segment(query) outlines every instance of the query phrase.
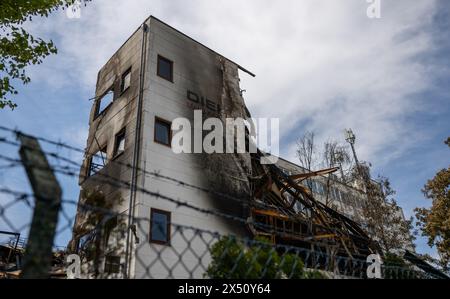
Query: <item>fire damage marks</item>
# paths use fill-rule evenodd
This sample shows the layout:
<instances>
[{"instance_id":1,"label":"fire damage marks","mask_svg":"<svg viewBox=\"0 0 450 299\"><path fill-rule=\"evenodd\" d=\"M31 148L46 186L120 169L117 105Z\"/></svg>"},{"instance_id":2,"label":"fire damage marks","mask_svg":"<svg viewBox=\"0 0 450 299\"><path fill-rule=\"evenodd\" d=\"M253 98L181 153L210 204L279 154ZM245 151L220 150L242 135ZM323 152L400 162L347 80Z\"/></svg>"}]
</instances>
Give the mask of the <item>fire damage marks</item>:
<instances>
[{"instance_id":1,"label":"fire damage marks","mask_svg":"<svg viewBox=\"0 0 450 299\"><path fill-rule=\"evenodd\" d=\"M228 172L230 168L244 176L249 187L243 188L235 183L225 184L232 191L251 199L247 210L248 220L247 227L253 237L264 237L268 239L275 245L293 246L325 253L329 256L365 260L368 255L381 252L379 245L371 239L358 223L315 199L312 193L303 182L308 179L336 172L340 168L335 168L295 175L288 175L279 168L276 163L266 163L271 157L260 150L250 151L251 147L255 148L259 146L251 143L255 140L251 130L246 130L246 153L235 153L231 155L217 155L205 160L214 165L212 160L219 159L219 164L228 165L228 170L217 171L215 166L216 176L209 176L210 180L214 180L217 176L222 177L231 176ZM224 60L219 60L223 77L221 107L223 107L222 120L227 117L247 119L251 117L239 88L239 79L237 73L232 72ZM238 180L242 186L244 180Z\"/></svg>"}]
</instances>

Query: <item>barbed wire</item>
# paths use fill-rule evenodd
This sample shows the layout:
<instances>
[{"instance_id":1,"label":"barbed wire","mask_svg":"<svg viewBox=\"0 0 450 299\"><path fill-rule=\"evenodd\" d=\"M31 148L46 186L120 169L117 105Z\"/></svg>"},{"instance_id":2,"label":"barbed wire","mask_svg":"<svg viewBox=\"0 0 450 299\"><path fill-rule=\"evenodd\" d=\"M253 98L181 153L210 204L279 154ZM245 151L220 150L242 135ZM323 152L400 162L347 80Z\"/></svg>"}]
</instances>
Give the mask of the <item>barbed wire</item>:
<instances>
[{"instance_id":1,"label":"barbed wire","mask_svg":"<svg viewBox=\"0 0 450 299\"><path fill-rule=\"evenodd\" d=\"M339 256L331 256L325 252L281 244L273 244L245 237L240 237L233 235L224 235L223 233L172 222L170 224L173 229L171 239L178 237L177 249L170 247L157 247L151 246L157 254L152 258L146 258L136 251L136 259L145 269L145 275L136 278L161 278L151 270L162 266L169 273L163 278L177 278L180 271L176 271L178 265L182 264L187 274L192 278L196 278L195 269L202 268L204 272L203 276L208 275L211 266L210 262L205 262L204 256L211 254L212 245L225 240L224 250L219 259L226 266L226 261L229 255L234 256L231 248L235 248L235 242L242 243L247 250L254 248L250 252L250 257L242 251L234 261L235 265L225 273L230 279L238 271L236 265L251 263L245 274L238 274L245 277L252 271L253 263L261 259L265 269L259 278L264 278L267 270L272 262L271 257L278 252L282 258L277 263L277 271L282 271L283 265L289 260L287 254L293 255L301 259L304 266L310 270L321 271L331 278L366 278L365 270L368 264L366 260ZM396 266L382 266L384 277L400 279L411 278L439 278L411 268ZM101 211L110 217L124 217L128 215L97 207L81 204L83 209ZM148 217L135 217L140 232L146 235L144 227L148 227L151 221ZM186 252L198 252L194 254L198 259L198 264L194 266L184 265ZM174 252L177 257L177 262L173 264L162 263L162 257L165 252ZM16 196L25 197L31 197L33 195L1 187L0 191ZM204 249L196 249L191 247L194 241L204 245ZM294 271L294 266L285 278L292 278ZM103 223L98 223L93 230L101 229ZM144 246L147 242L140 242L136 250ZM72 204L77 204L76 201L62 200ZM62 248L55 245L54 249L62 250ZM269 249L269 253L263 251ZM210 237L209 241L205 235ZM185 243L180 244L180 240Z\"/></svg>"},{"instance_id":2,"label":"barbed wire","mask_svg":"<svg viewBox=\"0 0 450 299\"><path fill-rule=\"evenodd\" d=\"M178 186L190 188L221 197L232 200L247 207L250 206L256 206L262 208L269 208L282 212L279 207L259 202L249 203L249 198L232 196L218 191L196 186L168 176L162 175L157 172L150 172L138 168L138 171L151 176L177 184ZM98 171L94 176L79 174L79 168L71 168L67 166L54 166L54 172L74 177L77 176L83 180L89 178L99 181L95 176L101 176L113 180L122 184L128 188L132 185L127 181L121 180ZM51 157L68 163L81 168L82 165L70 159L63 157L56 153L52 152L42 151L45 154ZM190 206L183 202L178 201L175 199L170 200L178 205L183 206L199 211L207 212L206 209L199 208L194 206ZM17 163L21 163L21 160L0 155L0 159L3 159L9 162ZM0 138L0 142L15 146L22 146L19 143ZM137 186L137 191L151 195L146 192L151 192L158 197L159 194ZM111 162L134 169L131 165L114 161ZM36 151L36 149L25 146L28 150ZM100 181L111 185L112 183L108 181ZM240 220L244 222L248 222L245 218ZM115 187L121 187L116 184ZM216 214L213 211L212 214Z\"/></svg>"},{"instance_id":3,"label":"barbed wire","mask_svg":"<svg viewBox=\"0 0 450 299\"><path fill-rule=\"evenodd\" d=\"M110 160L107 162L127 167L129 169L135 169L140 173L154 177L158 179L168 181L176 184L177 185L186 187L201 191L210 194L218 196L223 198L228 199L241 203L247 204L248 198L234 196L218 191L202 187L197 186L175 178L163 175L159 172L155 171L152 172L138 167L133 167L130 163L125 163L115 160ZM67 158L61 156L56 153L43 151L43 153L49 156L66 162L70 164L79 167L83 166L79 163ZM84 152L71 146L67 146L63 143L52 141L45 139L47 143L48 142L55 145L61 146L61 144L64 144L63 148L64 147L74 150ZM21 146L19 143L0 138L0 142L16 146ZM10 129L13 132L17 132L17 134L22 134L26 136L30 136L39 140L36 136L28 135L21 132ZM266 205L271 208L279 210L279 208L273 205ZM91 154L96 157L102 158L104 157L95 154ZM90 176L85 175L84 178L88 178ZM0 130L5 128L0 126ZM36 150L31 148L27 148L31 150ZM80 171L77 169L73 171Z\"/></svg>"},{"instance_id":4,"label":"barbed wire","mask_svg":"<svg viewBox=\"0 0 450 299\"><path fill-rule=\"evenodd\" d=\"M157 171L148 171L137 166L134 166L129 163L124 163L117 160L108 160L108 163L111 163L127 167L128 169L137 170L139 173L151 176L157 179L169 181L181 186L183 186L228 199L242 203L249 200L249 198L239 197L215 190L197 186L172 177L164 175ZM63 148L84 154L84 156L95 157L103 159L105 158L97 152L88 152L85 150L69 145L60 141L56 141L41 137L27 134L18 130L0 126L0 130L2 130L13 133L17 136L20 135L32 137L40 141ZM60 159L78 167L82 167L82 165L72 160L62 157L55 153L47 153L43 152L54 158ZM272 209L283 212L280 208L274 205L267 205ZM8 141L9 144L19 146L20 144ZM1 138L0 142L4 142Z\"/></svg>"},{"instance_id":5,"label":"barbed wire","mask_svg":"<svg viewBox=\"0 0 450 299\"><path fill-rule=\"evenodd\" d=\"M96 182L104 183L119 188L129 188L133 186L127 181L118 179L107 174L99 172L91 176L80 174L80 163L54 152L47 151L43 154L70 165L54 165L44 169L72 177L77 177L83 180L89 177ZM184 207L205 214L225 218L245 224L250 224L249 219L230 214L214 209L201 208L186 201L133 185L137 191L149 196L169 202L179 207ZM138 224L140 232L147 235L142 227L142 222L147 223L152 220L148 217L136 217L128 212L119 212L97 206L90 205L78 200L62 199L61 204L68 204L75 205L81 211L101 212L105 217L133 217L133 222ZM237 201L241 204L249 205L249 203L240 198L206 188L199 187L171 177L162 175L157 172L151 172L137 168L141 172L159 179L174 183L184 188L189 188ZM288 252L304 253L307 261L310 255L320 256L326 259L326 269L333 264L329 263L331 257L325 252L281 244L271 244L272 251L277 250ZM220 233L170 222L176 232L190 230L196 235L208 234L217 240L225 236ZM25 192L21 192L4 187L0 187L0 192L14 197L16 201L24 201L29 207L33 207L32 199L35 195ZM57 142L43 138L24 134L18 130L10 129L0 126L0 130L6 130L13 133L32 137L44 142L86 154L86 152L61 142ZM10 168L20 165L37 167L33 165L27 165L19 159L0 154L0 159L7 162L3 167ZM62 208L60 213L67 222L57 233L58 234L67 229L73 229L73 217L68 215ZM366 266L366 261L352 258L335 256L338 265L342 260L345 264L358 263ZM285 233L274 230L273 226L256 223L250 223L258 227L268 229L272 234L284 237ZM8 225L12 224L5 216L5 212L11 205L10 202L0 206L0 216ZM239 238L241 242L258 246L268 246L264 243L247 238ZM385 271L393 271L409 273L413 270L400 267L390 267L384 267ZM20 147L19 143L0 136L0 142L11 146ZM181 256L190 249L192 240L185 239L187 246L185 250L177 254ZM132 165L115 161L110 161L135 170ZM275 209L275 206L260 203L260 206ZM147 262L146 271L153 266ZM161 258L160 251L156 258ZM174 270L167 267L170 273ZM252 203L253 207L259 203ZM211 243L206 244L209 249ZM242 259L242 252L238 259ZM364 276L360 270L360 277ZM203 263L200 257L199 264ZM267 260L266 266L271 261ZM99 228L100 222L95 228ZM31 148L26 149L35 150Z\"/></svg>"},{"instance_id":6,"label":"barbed wire","mask_svg":"<svg viewBox=\"0 0 450 299\"><path fill-rule=\"evenodd\" d=\"M155 192L141 188L137 188L137 191L149 196L159 199L165 200L176 205L177 208L184 207L207 215L211 215L242 223L243 224L252 224L255 228L267 229L272 234L279 236L286 236L286 233L275 230L272 226L263 223L249 222L249 219L215 210L202 208L190 204L186 201L183 201ZM61 202L78 205L83 210L93 210L108 214L112 213L111 211L94 206L84 204L78 201L65 199ZM121 188L124 186L129 187L132 185L126 181L116 180L116 183L109 180L103 180L96 177L92 177L95 181L108 184L115 187ZM34 195L22 192L14 191L3 187L0 192L18 196L24 199L34 198ZM64 175L75 176L78 174L69 171L52 168L50 170ZM4 156L0 154L0 159L15 160L15 159ZM101 175L111 179L115 179L113 176ZM121 215L133 216L133 219L139 219L132 215L128 214L123 214ZM50 169L37 167L39 169L49 170Z\"/></svg>"},{"instance_id":7,"label":"barbed wire","mask_svg":"<svg viewBox=\"0 0 450 299\"><path fill-rule=\"evenodd\" d=\"M312 269L320 269L320 265L325 270L332 271L331 267L335 267L330 256L327 253L316 250L312 250L284 244L269 244L265 242L248 238L244 238L231 235L225 235L219 232L199 228L171 222L171 225L176 232L191 231L194 236L202 235L206 234L214 237L217 241L224 237L228 237L232 239L237 240L249 247L259 246L260 247L270 247L278 251L289 253L293 253L297 256L304 256L303 262ZM338 274L354 276L356 272L360 278L364 278L364 269L367 264L366 260L337 256L332 257L337 265L344 263L344 271ZM92 205L80 204L73 200L63 200L64 203L77 204L82 210L99 211L110 217L127 217L128 213L120 213ZM423 275L421 272L407 268L392 266L383 267L385 272L395 272L399 278L401 273L407 273L408 276L416 277L414 273ZM138 223L141 231L143 226L147 227L151 220L147 217L135 217L136 222ZM25 193L2 188L0 192L6 192L15 196L28 197L33 195ZM353 273L346 270L348 265L352 265ZM100 222L93 230L101 228ZM322 264L319 261L324 258L326 263ZM355 265L359 265L359 268L355 270ZM189 244L191 241L187 241Z\"/></svg>"},{"instance_id":8,"label":"barbed wire","mask_svg":"<svg viewBox=\"0 0 450 299\"><path fill-rule=\"evenodd\" d=\"M237 216L234 214L228 214L216 209L210 209L199 207L188 202L153 191L137 186L133 186L134 187L136 191L146 195L151 196L157 199L161 199L174 204L177 208L184 207L203 214L215 216L241 223L247 225L251 225L256 229L262 229L267 231L265 232L275 236L282 237L290 235L284 231L277 231L272 225L253 221L251 218L245 218ZM101 172L98 172L92 176L78 174L78 169L71 168L68 166L59 166L49 170L68 176L77 177L83 180L89 177L93 181L105 184L119 188L131 188L132 184L127 181L121 180ZM256 201L250 203L239 198L229 197L243 206L258 208L267 208L281 212L279 208L273 205L269 205ZM334 227L323 227L319 224L315 224L317 228L323 228L331 233L335 233L339 230ZM59 154L50 152L48 154L55 158L60 158L67 159L58 155ZM10 162L17 162L20 160L8 158ZM80 166L76 162L69 160L73 165ZM19 144L12 142L8 143L12 145L19 146ZM290 216L289 219L295 221L298 220ZM0 159L5 159L4 155L0 155ZM186 186L184 182L180 186ZM98 177L107 178L105 180ZM36 150L31 148L30 150Z\"/></svg>"}]
</instances>

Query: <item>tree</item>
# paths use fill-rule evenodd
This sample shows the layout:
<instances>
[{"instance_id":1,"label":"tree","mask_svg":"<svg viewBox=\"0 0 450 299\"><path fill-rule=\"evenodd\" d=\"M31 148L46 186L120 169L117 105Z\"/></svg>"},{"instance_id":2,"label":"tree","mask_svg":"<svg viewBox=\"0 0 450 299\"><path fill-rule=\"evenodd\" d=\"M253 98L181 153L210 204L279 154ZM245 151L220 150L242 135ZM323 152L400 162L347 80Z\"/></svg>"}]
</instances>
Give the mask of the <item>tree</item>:
<instances>
[{"instance_id":1,"label":"tree","mask_svg":"<svg viewBox=\"0 0 450 299\"><path fill-rule=\"evenodd\" d=\"M316 162L316 146L314 140L315 136L314 132L307 131L302 137L298 139L297 144L297 149L296 154L299 160L301 166L309 172L311 172ZM312 185L311 180L307 180L306 182L309 188L312 189Z\"/></svg>"},{"instance_id":2,"label":"tree","mask_svg":"<svg viewBox=\"0 0 450 299\"><path fill-rule=\"evenodd\" d=\"M323 155L323 163L325 168L339 167L341 174L341 180L345 182L345 176L343 168L345 164L346 165L350 164L351 159L347 149L345 146L340 145L335 141L328 141L324 143ZM330 194L335 180L337 177L333 174L328 174L327 177L325 187L325 194L326 196L325 203L328 207L332 204L333 198Z\"/></svg>"},{"instance_id":3,"label":"tree","mask_svg":"<svg viewBox=\"0 0 450 299\"><path fill-rule=\"evenodd\" d=\"M383 251L387 253L414 246L413 241L415 238L412 232L413 228L412 223L412 219L406 220L401 209L394 198L395 192L392 188L388 179L383 177L379 177L378 182L372 180L370 172L371 163L357 163L352 168L350 154L346 146L340 145L334 141L329 141L324 144L322 155L322 165L326 168L332 168L338 166L342 169L346 169L346 174L342 172L341 175L342 180L345 184L351 181L363 192L366 193L367 199L361 203L363 219L372 238L378 241ZM307 171L311 171L316 162L316 147L314 141L315 133L308 132L297 141L297 155L301 164ZM332 175L328 175L326 179L325 194L326 198L325 203L328 207L334 208L330 194L333 186L333 182ZM311 181L307 181L308 186L311 190Z\"/></svg>"},{"instance_id":4,"label":"tree","mask_svg":"<svg viewBox=\"0 0 450 299\"><path fill-rule=\"evenodd\" d=\"M14 85L17 80L24 84L30 83L30 79L25 70L27 66L41 64L44 58L52 54L57 54L57 49L52 40L46 41L41 38L32 36L24 27L25 21L31 21L36 17L48 17L49 14L59 9L63 9L73 4L77 0L36 0L30 1L2 0L0 3L0 110L7 106L13 109L17 106L11 98L18 93ZM91 0L83 0L86 2Z\"/></svg>"},{"instance_id":5,"label":"tree","mask_svg":"<svg viewBox=\"0 0 450 299\"><path fill-rule=\"evenodd\" d=\"M113 210L115 206L120 205L124 200L120 197L112 197L106 198L103 192L97 188L90 190L86 189L82 190L77 217L73 230L73 236L68 246L68 251L76 253L80 255L83 262L92 262L92 272L96 278L100 275L101 262L107 252L113 252L122 253L123 249L120 240L124 239L125 226L126 226L124 219L118 215ZM119 235L114 245L110 246L109 242L110 238L114 234ZM81 242L84 237L86 240Z\"/></svg>"},{"instance_id":6,"label":"tree","mask_svg":"<svg viewBox=\"0 0 450 299\"><path fill-rule=\"evenodd\" d=\"M206 272L205 276L212 279L278 279L282 278L293 279L322 279L325 277L317 271L305 271L303 262L297 254L293 253L288 253L280 254L265 238L260 238L253 241L247 246L232 236L223 237L211 247L211 252L212 260Z\"/></svg>"},{"instance_id":7,"label":"tree","mask_svg":"<svg viewBox=\"0 0 450 299\"><path fill-rule=\"evenodd\" d=\"M420 271L414 270L410 264L405 261L402 257L396 254L392 253L388 253L384 255L383 262L383 279L421 279Z\"/></svg>"},{"instance_id":8,"label":"tree","mask_svg":"<svg viewBox=\"0 0 450 299\"><path fill-rule=\"evenodd\" d=\"M447 169L443 169L437 173L433 179L429 180L422 191L425 197L432 200L432 205L429 209L425 208L419 208L415 209L417 221L416 225L422 230L422 236L428 237L428 243L431 247L436 246L440 259L440 264L446 272L450 269L450 187L450 165ZM450 136L445 142L450 148Z\"/></svg>"},{"instance_id":9,"label":"tree","mask_svg":"<svg viewBox=\"0 0 450 299\"><path fill-rule=\"evenodd\" d=\"M394 197L395 193L391 186L389 179L384 177L379 177L377 181L370 179L370 168L360 165L359 170L362 175L366 190L367 200L362 203L362 213L367 225L367 229L372 238L378 241L384 253L394 253L399 250L402 250L410 246L414 246L413 242L415 238L412 233L413 227L413 219L406 220L400 207L397 203Z\"/></svg>"}]
</instances>

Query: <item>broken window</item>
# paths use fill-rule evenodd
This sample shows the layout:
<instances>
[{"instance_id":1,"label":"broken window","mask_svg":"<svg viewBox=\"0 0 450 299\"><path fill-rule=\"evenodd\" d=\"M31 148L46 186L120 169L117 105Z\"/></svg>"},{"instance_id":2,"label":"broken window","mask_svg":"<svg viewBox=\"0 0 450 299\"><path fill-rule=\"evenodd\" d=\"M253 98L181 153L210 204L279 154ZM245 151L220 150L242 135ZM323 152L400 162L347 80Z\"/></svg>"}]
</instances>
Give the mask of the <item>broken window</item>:
<instances>
[{"instance_id":1,"label":"broken window","mask_svg":"<svg viewBox=\"0 0 450 299\"><path fill-rule=\"evenodd\" d=\"M340 202L341 200L340 195L340 191L338 189L334 188L332 188L332 195L334 199L335 200Z\"/></svg>"},{"instance_id":2,"label":"broken window","mask_svg":"<svg viewBox=\"0 0 450 299\"><path fill-rule=\"evenodd\" d=\"M90 160L90 163L88 176L90 176L94 175L100 171L102 169L103 169L107 162L107 149L105 146L104 148L93 155Z\"/></svg>"},{"instance_id":3,"label":"broken window","mask_svg":"<svg viewBox=\"0 0 450 299\"><path fill-rule=\"evenodd\" d=\"M169 245L170 241L170 223L171 213L164 211L155 209L151 209L150 232L150 242L162 245Z\"/></svg>"},{"instance_id":4,"label":"broken window","mask_svg":"<svg viewBox=\"0 0 450 299\"><path fill-rule=\"evenodd\" d=\"M105 259L105 263L104 272L108 274L115 274L120 273L120 257L118 256L107 255Z\"/></svg>"},{"instance_id":5,"label":"broken window","mask_svg":"<svg viewBox=\"0 0 450 299\"><path fill-rule=\"evenodd\" d=\"M317 192L318 194L323 195L325 194L325 192L323 184L319 182L316 182Z\"/></svg>"},{"instance_id":6,"label":"broken window","mask_svg":"<svg viewBox=\"0 0 450 299\"><path fill-rule=\"evenodd\" d=\"M95 117L99 116L101 114L110 106L114 99L114 94L113 89L111 86L97 101L96 106L96 110Z\"/></svg>"},{"instance_id":7,"label":"broken window","mask_svg":"<svg viewBox=\"0 0 450 299\"><path fill-rule=\"evenodd\" d=\"M91 249L96 246L95 245L98 237L98 233L97 229L94 229L86 233L78 239L77 244L77 248L76 250L77 254L82 255L88 261L92 260L94 256L93 257L93 252Z\"/></svg>"},{"instance_id":8,"label":"broken window","mask_svg":"<svg viewBox=\"0 0 450 299\"><path fill-rule=\"evenodd\" d=\"M131 68L130 68L122 75L121 84L121 93L125 92L131 85Z\"/></svg>"},{"instance_id":9,"label":"broken window","mask_svg":"<svg viewBox=\"0 0 450 299\"><path fill-rule=\"evenodd\" d=\"M118 221L117 216L116 216L107 220L104 226L104 242L105 246L109 246L110 237L113 231L117 226L118 225Z\"/></svg>"},{"instance_id":10,"label":"broken window","mask_svg":"<svg viewBox=\"0 0 450 299\"><path fill-rule=\"evenodd\" d=\"M158 54L157 71L157 75L171 82L173 82L173 62L159 55Z\"/></svg>"},{"instance_id":11,"label":"broken window","mask_svg":"<svg viewBox=\"0 0 450 299\"><path fill-rule=\"evenodd\" d=\"M122 129L117 135L116 133L114 149L114 155L112 156L116 157L123 153L125 149L125 129Z\"/></svg>"},{"instance_id":12,"label":"broken window","mask_svg":"<svg viewBox=\"0 0 450 299\"><path fill-rule=\"evenodd\" d=\"M154 140L157 143L171 147L171 139L172 135L171 130L171 123L167 121L163 120L159 118L155 118Z\"/></svg>"}]
</instances>

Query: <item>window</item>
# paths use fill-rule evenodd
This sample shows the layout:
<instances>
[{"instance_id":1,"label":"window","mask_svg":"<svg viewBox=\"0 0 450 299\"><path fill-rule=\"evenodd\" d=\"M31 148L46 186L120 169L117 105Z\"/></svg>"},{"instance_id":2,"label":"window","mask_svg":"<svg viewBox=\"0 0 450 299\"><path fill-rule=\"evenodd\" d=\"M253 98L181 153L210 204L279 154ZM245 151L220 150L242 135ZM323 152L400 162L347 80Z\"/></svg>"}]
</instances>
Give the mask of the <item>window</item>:
<instances>
[{"instance_id":1,"label":"window","mask_svg":"<svg viewBox=\"0 0 450 299\"><path fill-rule=\"evenodd\" d=\"M131 85L131 68L130 68L122 75L121 84L121 93L125 92Z\"/></svg>"},{"instance_id":2,"label":"window","mask_svg":"<svg viewBox=\"0 0 450 299\"><path fill-rule=\"evenodd\" d=\"M105 146L103 149L97 152L91 157L90 162L88 176L90 176L94 175L100 171L102 169L103 169L106 164L107 160L107 149Z\"/></svg>"},{"instance_id":3,"label":"window","mask_svg":"<svg viewBox=\"0 0 450 299\"><path fill-rule=\"evenodd\" d=\"M105 111L113 101L114 99L114 95L113 88L111 87L97 100L96 107L95 117L97 117Z\"/></svg>"},{"instance_id":4,"label":"window","mask_svg":"<svg viewBox=\"0 0 450 299\"><path fill-rule=\"evenodd\" d=\"M341 191L340 190L336 190L337 192L337 198L341 203L342 201L343 196Z\"/></svg>"},{"instance_id":5,"label":"window","mask_svg":"<svg viewBox=\"0 0 450 299\"><path fill-rule=\"evenodd\" d=\"M105 224L104 225L104 242L105 246L109 246L110 237L111 237L113 230L117 227L118 223L118 219L117 216L116 216L107 220Z\"/></svg>"},{"instance_id":6,"label":"window","mask_svg":"<svg viewBox=\"0 0 450 299\"><path fill-rule=\"evenodd\" d=\"M125 129L122 129L117 135L116 133L114 149L114 155L112 156L116 157L120 155L124 152L125 148Z\"/></svg>"},{"instance_id":7,"label":"window","mask_svg":"<svg viewBox=\"0 0 450 299\"><path fill-rule=\"evenodd\" d=\"M151 209L150 237L150 242L163 245L170 245L170 220L171 216L170 212L155 209Z\"/></svg>"},{"instance_id":8,"label":"window","mask_svg":"<svg viewBox=\"0 0 450 299\"><path fill-rule=\"evenodd\" d=\"M157 143L168 146L170 147L171 145L172 132L171 131L171 123L167 121L163 120L159 118L155 118L154 140Z\"/></svg>"},{"instance_id":9,"label":"window","mask_svg":"<svg viewBox=\"0 0 450 299\"><path fill-rule=\"evenodd\" d=\"M324 195L325 194L324 190L325 192L323 184L319 182L316 182L317 186L316 184L317 189L317 193L321 195Z\"/></svg>"},{"instance_id":10,"label":"window","mask_svg":"<svg viewBox=\"0 0 450 299\"><path fill-rule=\"evenodd\" d=\"M157 75L171 82L173 82L173 62L159 55L158 54L157 71Z\"/></svg>"},{"instance_id":11,"label":"window","mask_svg":"<svg viewBox=\"0 0 450 299\"><path fill-rule=\"evenodd\" d=\"M118 256L107 255L105 259L105 265L104 272L108 274L115 274L120 273L120 257Z\"/></svg>"},{"instance_id":12,"label":"window","mask_svg":"<svg viewBox=\"0 0 450 299\"><path fill-rule=\"evenodd\" d=\"M96 230L92 230L84 235L80 238L79 239L77 245L77 252L82 251L86 251L87 247L88 249L89 244L91 244L95 243L96 234Z\"/></svg>"}]
</instances>

